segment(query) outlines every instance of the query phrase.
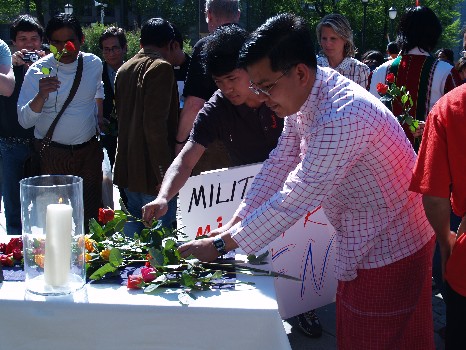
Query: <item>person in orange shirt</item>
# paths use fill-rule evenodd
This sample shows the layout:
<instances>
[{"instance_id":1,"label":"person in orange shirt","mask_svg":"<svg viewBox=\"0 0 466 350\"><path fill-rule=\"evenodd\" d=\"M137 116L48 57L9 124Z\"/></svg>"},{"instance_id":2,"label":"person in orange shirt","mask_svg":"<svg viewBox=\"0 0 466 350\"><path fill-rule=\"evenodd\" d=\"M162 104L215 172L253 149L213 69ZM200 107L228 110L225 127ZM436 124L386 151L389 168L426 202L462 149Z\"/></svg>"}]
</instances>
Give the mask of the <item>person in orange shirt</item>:
<instances>
[{"instance_id":1,"label":"person in orange shirt","mask_svg":"<svg viewBox=\"0 0 466 350\"><path fill-rule=\"evenodd\" d=\"M463 334L466 324L466 175L463 167L466 163L466 124L466 85L463 84L440 99L429 114L409 190L423 194L423 202L426 215L435 232L440 248L442 263L442 268L446 282L446 349L466 349L466 339ZM450 231L450 209L462 219L456 234Z\"/></svg>"}]
</instances>

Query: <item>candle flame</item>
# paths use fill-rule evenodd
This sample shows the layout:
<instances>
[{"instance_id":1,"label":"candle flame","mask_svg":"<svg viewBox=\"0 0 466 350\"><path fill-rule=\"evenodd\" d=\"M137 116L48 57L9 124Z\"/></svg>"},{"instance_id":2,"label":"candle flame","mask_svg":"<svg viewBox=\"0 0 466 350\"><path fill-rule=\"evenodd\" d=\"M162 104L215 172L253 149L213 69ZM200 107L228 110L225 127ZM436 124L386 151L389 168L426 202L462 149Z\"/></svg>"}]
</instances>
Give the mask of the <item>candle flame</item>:
<instances>
[{"instance_id":1,"label":"candle flame","mask_svg":"<svg viewBox=\"0 0 466 350\"><path fill-rule=\"evenodd\" d=\"M60 197L58 201L58 204L62 204L63 202L63 198Z\"/></svg>"}]
</instances>

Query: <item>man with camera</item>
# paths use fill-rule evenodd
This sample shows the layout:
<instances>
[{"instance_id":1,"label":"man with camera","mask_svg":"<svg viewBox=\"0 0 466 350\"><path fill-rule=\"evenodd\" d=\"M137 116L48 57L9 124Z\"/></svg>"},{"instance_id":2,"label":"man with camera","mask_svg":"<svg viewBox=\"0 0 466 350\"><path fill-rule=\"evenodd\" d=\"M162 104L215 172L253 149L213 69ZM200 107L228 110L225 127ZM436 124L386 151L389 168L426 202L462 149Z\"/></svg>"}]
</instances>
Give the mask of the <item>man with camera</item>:
<instances>
[{"instance_id":1,"label":"man with camera","mask_svg":"<svg viewBox=\"0 0 466 350\"><path fill-rule=\"evenodd\" d=\"M17 113L17 102L25 74L30 65L44 56L44 52L40 51L43 34L43 29L36 19L28 15L21 15L12 22L10 29L10 37L16 49L12 56L13 71L15 78L15 87L13 93L10 97L0 96L0 154L3 160L2 166L3 178L3 198L5 209L7 234L21 234L20 196L19 189L19 181L22 177L24 161L30 153L30 145L33 138L33 128L25 129L19 125Z\"/></svg>"}]
</instances>

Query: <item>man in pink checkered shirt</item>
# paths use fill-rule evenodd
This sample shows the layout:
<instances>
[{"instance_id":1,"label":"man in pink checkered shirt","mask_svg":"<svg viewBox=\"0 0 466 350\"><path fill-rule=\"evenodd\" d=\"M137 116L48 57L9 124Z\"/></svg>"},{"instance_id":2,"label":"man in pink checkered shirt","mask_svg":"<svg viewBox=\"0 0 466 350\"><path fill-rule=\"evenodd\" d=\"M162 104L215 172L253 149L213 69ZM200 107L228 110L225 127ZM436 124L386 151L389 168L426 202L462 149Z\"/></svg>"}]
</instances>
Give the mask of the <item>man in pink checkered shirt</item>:
<instances>
[{"instance_id":1,"label":"man in pink checkered shirt","mask_svg":"<svg viewBox=\"0 0 466 350\"><path fill-rule=\"evenodd\" d=\"M431 265L433 246L433 232L424 214L420 195L408 191L416 156L403 130L393 115L380 101L358 85L329 68L317 68L311 33L303 19L294 15L282 14L270 19L253 33L250 40L243 47L240 59L246 67L251 80L251 88L278 116L285 117L285 126L276 149L272 151L231 221L208 238L188 243L178 248L183 256L193 255L204 261L213 260L226 251L240 247L248 254L257 252L289 228L309 210L321 205L337 233L336 275L338 279L337 300L337 337L339 349L434 349L431 301Z\"/></svg>"}]
</instances>

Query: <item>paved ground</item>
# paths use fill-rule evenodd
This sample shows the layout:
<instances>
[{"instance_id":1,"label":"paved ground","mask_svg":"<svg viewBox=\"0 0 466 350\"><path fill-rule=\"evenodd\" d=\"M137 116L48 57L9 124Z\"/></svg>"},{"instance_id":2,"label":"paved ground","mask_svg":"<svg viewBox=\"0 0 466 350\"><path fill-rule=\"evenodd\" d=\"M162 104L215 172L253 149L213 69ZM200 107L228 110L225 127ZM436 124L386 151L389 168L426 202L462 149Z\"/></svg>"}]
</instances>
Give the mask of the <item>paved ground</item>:
<instances>
[{"instance_id":1,"label":"paved ground","mask_svg":"<svg viewBox=\"0 0 466 350\"><path fill-rule=\"evenodd\" d=\"M293 319L283 321L284 327L287 333L292 349L297 350L311 349L316 350L332 350L337 349L336 342L336 331L335 308L335 304L331 304L320 308L316 310L323 327L323 334L321 338L315 339L309 338L300 331ZM445 305L440 295L433 285L432 293L433 313L433 319L435 335L436 350L444 350L444 343L438 333L439 329L445 326ZM5 218L3 210L3 202L2 204L2 212L0 212L0 234L6 234ZM114 200L118 208L118 191L114 186Z\"/></svg>"}]
</instances>

